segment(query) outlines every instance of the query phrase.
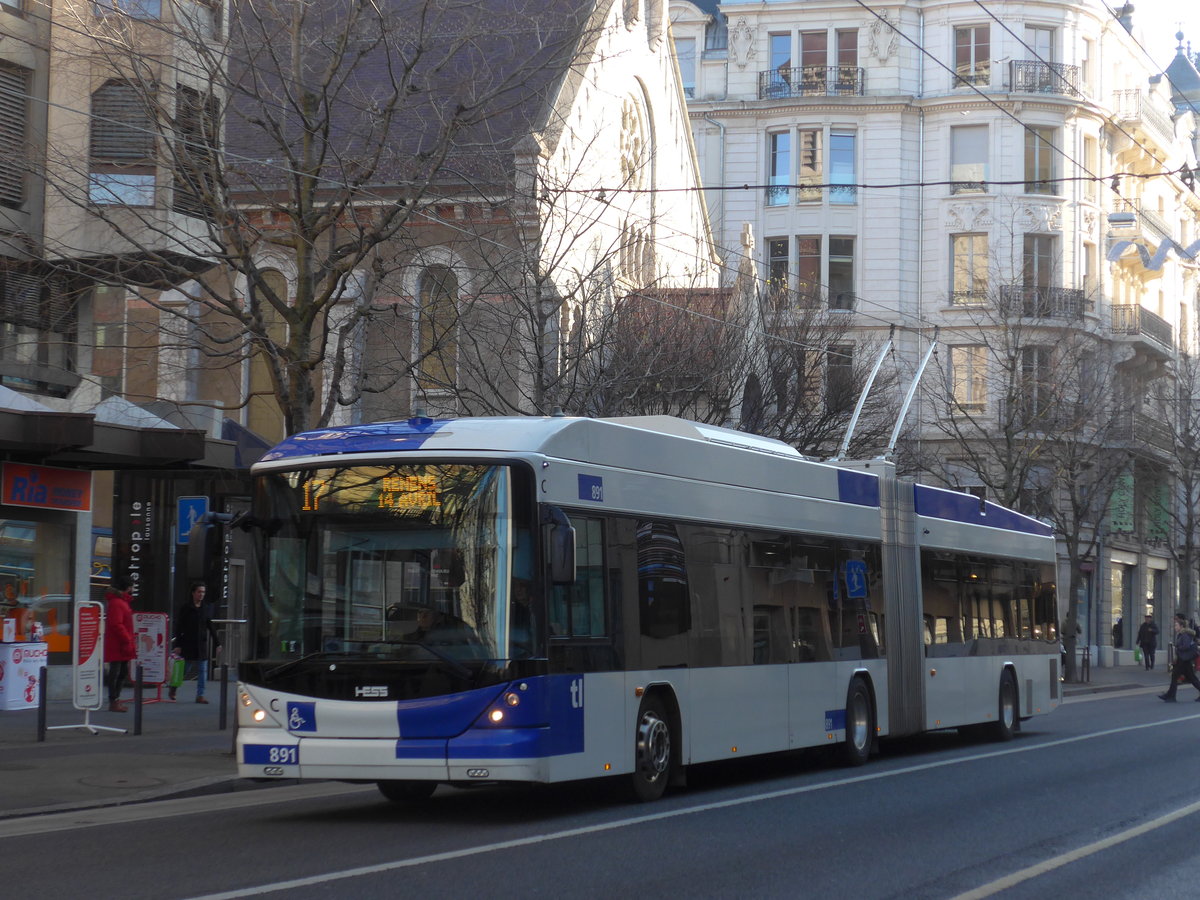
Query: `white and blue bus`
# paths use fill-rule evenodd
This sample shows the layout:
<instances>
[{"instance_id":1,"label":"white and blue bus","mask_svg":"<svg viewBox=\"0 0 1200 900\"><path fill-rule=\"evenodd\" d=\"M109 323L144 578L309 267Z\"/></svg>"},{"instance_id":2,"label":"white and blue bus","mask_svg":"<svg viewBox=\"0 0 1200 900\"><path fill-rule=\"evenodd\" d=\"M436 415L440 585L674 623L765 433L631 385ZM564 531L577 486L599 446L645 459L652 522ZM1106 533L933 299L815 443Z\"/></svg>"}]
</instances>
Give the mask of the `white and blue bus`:
<instances>
[{"instance_id":1,"label":"white and blue bus","mask_svg":"<svg viewBox=\"0 0 1200 900\"><path fill-rule=\"evenodd\" d=\"M260 543L250 659L239 665L238 773L249 778L368 780L394 801L428 797L439 783L550 782L623 775L639 799L654 800L692 764L825 745L837 747L850 765L865 763L878 738L953 727L986 729L1008 740L1023 718L1048 712L1060 703L1054 537L1047 525L971 496L896 479L885 463L841 467L809 461L781 442L668 417L609 419L550 417L425 419L320 430L288 437L254 466L256 497L248 524Z\"/></svg>"}]
</instances>

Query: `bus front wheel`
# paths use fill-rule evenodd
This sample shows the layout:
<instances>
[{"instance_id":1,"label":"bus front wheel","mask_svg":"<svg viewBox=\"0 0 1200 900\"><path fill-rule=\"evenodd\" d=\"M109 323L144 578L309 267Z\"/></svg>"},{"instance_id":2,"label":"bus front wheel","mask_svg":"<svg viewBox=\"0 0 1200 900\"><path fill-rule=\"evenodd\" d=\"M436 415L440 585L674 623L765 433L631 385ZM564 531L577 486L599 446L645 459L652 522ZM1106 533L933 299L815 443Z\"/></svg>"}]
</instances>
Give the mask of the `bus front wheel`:
<instances>
[{"instance_id":1,"label":"bus front wheel","mask_svg":"<svg viewBox=\"0 0 1200 900\"><path fill-rule=\"evenodd\" d=\"M992 734L995 740L1002 742L1012 740L1017 728L1019 712L1019 704L1017 686L1013 673L1006 669L1002 674L999 687L997 720L992 729Z\"/></svg>"},{"instance_id":2,"label":"bus front wheel","mask_svg":"<svg viewBox=\"0 0 1200 900\"><path fill-rule=\"evenodd\" d=\"M653 696L647 696L642 702L639 711L635 735L634 770L632 777L632 787L635 800L647 802L659 799L664 793L671 774L672 754L672 736L666 713L661 700Z\"/></svg>"},{"instance_id":3,"label":"bus front wheel","mask_svg":"<svg viewBox=\"0 0 1200 900\"><path fill-rule=\"evenodd\" d=\"M395 803L417 803L429 799L437 788L437 782L431 781L397 780L387 780L377 782L378 789L385 798Z\"/></svg>"},{"instance_id":4,"label":"bus front wheel","mask_svg":"<svg viewBox=\"0 0 1200 900\"><path fill-rule=\"evenodd\" d=\"M845 713L845 739L843 745L843 760L847 766L860 766L866 763L869 757L873 740L873 712L870 694L862 679L856 678L851 682L848 692Z\"/></svg>"}]
</instances>

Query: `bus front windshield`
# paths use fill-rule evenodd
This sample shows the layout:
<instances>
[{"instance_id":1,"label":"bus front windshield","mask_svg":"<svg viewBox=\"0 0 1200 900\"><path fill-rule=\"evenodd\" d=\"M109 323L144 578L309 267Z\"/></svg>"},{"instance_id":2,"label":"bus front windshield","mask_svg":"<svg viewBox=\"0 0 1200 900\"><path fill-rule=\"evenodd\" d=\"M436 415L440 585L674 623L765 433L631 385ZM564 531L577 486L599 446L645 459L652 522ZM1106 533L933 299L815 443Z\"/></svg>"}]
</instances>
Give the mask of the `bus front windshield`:
<instances>
[{"instance_id":1,"label":"bus front windshield","mask_svg":"<svg viewBox=\"0 0 1200 900\"><path fill-rule=\"evenodd\" d=\"M386 464L309 469L264 475L258 482L265 588L255 627L260 658L303 659L318 655L404 660L419 652L460 668L474 661L499 660L528 654L529 633L522 634L509 609L512 561L519 545L528 545L528 523L513 524L512 470L504 466L473 464L402 465Z\"/></svg>"}]
</instances>

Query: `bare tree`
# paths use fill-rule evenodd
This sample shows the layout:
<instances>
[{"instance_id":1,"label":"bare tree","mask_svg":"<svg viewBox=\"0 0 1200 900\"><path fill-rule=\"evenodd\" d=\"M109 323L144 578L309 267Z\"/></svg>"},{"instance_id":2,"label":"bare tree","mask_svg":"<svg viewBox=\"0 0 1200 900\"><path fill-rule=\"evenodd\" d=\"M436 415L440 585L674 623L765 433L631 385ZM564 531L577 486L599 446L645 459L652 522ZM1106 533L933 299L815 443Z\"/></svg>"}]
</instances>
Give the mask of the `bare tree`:
<instances>
[{"instance_id":1,"label":"bare tree","mask_svg":"<svg viewBox=\"0 0 1200 900\"><path fill-rule=\"evenodd\" d=\"M1104 538L1110 501L1119 480L1131 465L1128 425L1134 390L1120 372L1112 347L1089 317L1090 304L1083 291L1024 284L1002 284L989 293L973 295L957 314L960 323L943 332L946 346L937 354L937 376L926 385L931 431L939 437L924 441L914 455L918 465L952 487L964 490L981 485L993 500L1052 524L1067 573L1065 613L1060 636L1067 650L1066 677L1073 681L1082 589L1087 567L1095 568Z\"/></svg>"},{"instance_id":2,"label":"bare tree","mask_svg":"<svg viewBox=\"0 0 1200 900\"><path fill-rule=\"evenodd\" d=\"M428 242L429 225L456 219L457 203L490 210L492 223L536 223L536 201L519 186L522 141L543 130L547 98L574 77L600 37L604 22L588 2L546 4L540 0L391 0L384 4L339 0L304 3L238 0L223 23L219 6L174 4L172 18L150 21L114 11L96 24L87 14L65 23L59 38L76 46L75 90L92 98L91 115L76 123L80 141L53 154L46 167L49 201L75 213L75 226L61 229L50 252L95 281L141 287L139 300L165 323L155 350L184 370L209 369L201 394L226 405L251 402L243 389L244 362L251 358L262 376L251 388L277 404L286 432L328 422L336 407L353 401L362 380L357 352L365 321L387 312L375 297ZM103 230L106 253L91 253L97 228Z\"/></svg>"}]
</instances>

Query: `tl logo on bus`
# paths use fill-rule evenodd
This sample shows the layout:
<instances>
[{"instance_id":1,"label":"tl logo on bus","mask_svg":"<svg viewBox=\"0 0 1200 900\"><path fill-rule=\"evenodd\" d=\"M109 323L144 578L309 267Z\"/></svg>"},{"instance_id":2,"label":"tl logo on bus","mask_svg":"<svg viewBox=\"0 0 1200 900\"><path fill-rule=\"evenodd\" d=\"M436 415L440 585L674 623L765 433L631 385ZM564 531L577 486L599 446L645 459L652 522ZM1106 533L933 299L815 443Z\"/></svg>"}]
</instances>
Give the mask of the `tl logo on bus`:
<instances>
[{"instance_id":1,"label":"tl logo on bus","mask_svg":"<svg viewBox=\"0 0 1200 900\"><path fill-rule=\"evenodd\" d=\"M583 683L583 679L573 679L570 684L571 707L575 709L582 709L584 704Z\"/></svg>"}]
</instances>

